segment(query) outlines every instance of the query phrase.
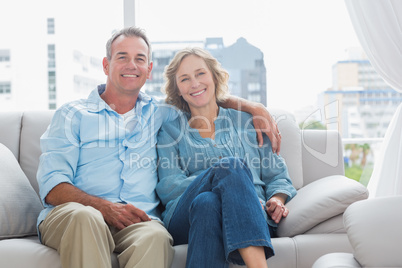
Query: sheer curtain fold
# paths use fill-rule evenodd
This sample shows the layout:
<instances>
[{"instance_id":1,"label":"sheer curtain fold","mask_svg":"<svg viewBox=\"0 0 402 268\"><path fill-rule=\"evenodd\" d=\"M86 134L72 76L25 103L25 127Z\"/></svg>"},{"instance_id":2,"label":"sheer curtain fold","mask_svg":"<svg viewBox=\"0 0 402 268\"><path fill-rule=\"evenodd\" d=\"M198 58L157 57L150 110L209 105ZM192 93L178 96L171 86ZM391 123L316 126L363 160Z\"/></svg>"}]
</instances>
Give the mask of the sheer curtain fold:
<instances>
[{"instance_id":1,"label":"sheer curtain fold","mask_svg":"<svg viewBox=\"0 0 402 268\"><path fill-rule=\"evenodd\" d=\"M375 69L390 86L397 91L402 92L402 0L345 0L346 5L357 36L371 63ZM386 132L381 152L375 163L374 170L369 183L368 188L370 192L370 197L396 195L402 195L402 104L400 104Z\"/></svg>"}]
</instances>

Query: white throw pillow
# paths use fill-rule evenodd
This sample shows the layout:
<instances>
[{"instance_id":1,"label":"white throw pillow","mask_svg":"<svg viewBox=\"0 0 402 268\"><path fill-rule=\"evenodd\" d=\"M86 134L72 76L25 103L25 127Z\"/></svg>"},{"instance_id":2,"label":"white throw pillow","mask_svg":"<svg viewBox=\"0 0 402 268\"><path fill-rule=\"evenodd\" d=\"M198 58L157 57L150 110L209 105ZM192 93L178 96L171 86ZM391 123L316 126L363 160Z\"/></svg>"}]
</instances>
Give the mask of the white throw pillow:
<instances>
[{"instance_id":1,"label":"white throw pillow","mask_svg":"<svg viewBox=\"0 0 402 268\"><path fill-rule=\"evenodd\" d=\"M2 239L27 236L36 234L36 223L39 212L43 209L39 198L29 182L12 152L7 147L0 143L0 240Z\"/></svg>"},{"instance_id":2,"label":"white throw pillow","mask_svg":"<svg viewBox=\"0 0 402 268\"><path fill-rule=\"evenodd\" d=\"M343 213L348 206L354 202L368 198L368 190L360 183L346 177L339 175L333 175L313 182L301 188L293 199L286 205L289 209L289 213L287 217L282 219L278 227L277 235L281 237L292 237L296 235L304 233L315 226L333 217Z\"/></svg>"}]
</instances>

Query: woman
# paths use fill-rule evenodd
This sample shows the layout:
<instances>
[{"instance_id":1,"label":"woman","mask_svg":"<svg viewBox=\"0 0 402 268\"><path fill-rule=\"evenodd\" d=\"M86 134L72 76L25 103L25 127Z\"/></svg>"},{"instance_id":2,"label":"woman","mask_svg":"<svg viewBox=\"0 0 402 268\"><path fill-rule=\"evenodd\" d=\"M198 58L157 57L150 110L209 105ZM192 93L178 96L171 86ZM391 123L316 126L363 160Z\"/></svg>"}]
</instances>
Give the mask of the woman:
<instances>
[{"instance_id":1,"label":"woman","mask_svg":"<svg viewBox=\"0 0 402 268\"><path fill-rule=\"evenodd\" d=\"M157 193L166 209L162 215L165 224L175 241L175 245L188 244L187 267L228 267L229 262L254 267L267 267L266 259L274 255L270 238L275 232L276 224L290 212L284 205L297 193L292 185L285 163L281 157L273 153L268 138L262 148L258 146L251 116L246 113L220 107L218 103L226 98L228 75L208 52L198 48L180 50L165 70L167 103L175 106L183 112L176 120L163 126L158 135L158 153L159 157Z\"/></svg>"}]
</instances>

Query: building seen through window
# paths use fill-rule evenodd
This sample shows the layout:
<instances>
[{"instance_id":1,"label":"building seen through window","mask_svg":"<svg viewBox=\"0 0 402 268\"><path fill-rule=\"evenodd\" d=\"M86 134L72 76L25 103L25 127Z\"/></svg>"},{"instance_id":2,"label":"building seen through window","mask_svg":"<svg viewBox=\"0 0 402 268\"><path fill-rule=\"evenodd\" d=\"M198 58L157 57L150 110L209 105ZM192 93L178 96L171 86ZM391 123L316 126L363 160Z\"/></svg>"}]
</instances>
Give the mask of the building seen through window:
<instances>
[{"instance_id":1,"label":"building seen through window","mask_svg":"<svg viewBox=\"0 0 402 268\"><path fill-rule=\"evenodd\" d=\"M209 51L221 63L222 67L228 71L229 75L229 89L232 94L247 99L265 104L267 100L266 97L266 71L264 61L264 56L260 49L247 42L245 38L240 38L233 44L229 46L224 46L223 38L207 38L202 41L174 41L153 43L153 52L152 59L154 63L151 79L144 86L145 91L150 95L164 98L163 87L164 83L163 76L164 68L173 58L176 52L180 49L191 46L196 46L201 47Z\"/></svg>"},{"instance_id":2,"label":"building seen through window","mask_svg":"<svg viewBox=\"0 0 402 268\"><path fill-rule=\"evenodd\" d=\"M341 133L343 138L376 138L383 137L394 114L398 106L402 101L402 93L397 92L390 87L373 68L366 56L360 48L351 48L348 54L350 56L345 60L339 61L334 64L332 69L333 77L333 86L328 90L321 93L318 100L324 105L336 101L339 109L336 113L339 114L339 125L338 129ZM336 115L333 114L327 117L331 118Z\"/></svg>"}]
</instances>

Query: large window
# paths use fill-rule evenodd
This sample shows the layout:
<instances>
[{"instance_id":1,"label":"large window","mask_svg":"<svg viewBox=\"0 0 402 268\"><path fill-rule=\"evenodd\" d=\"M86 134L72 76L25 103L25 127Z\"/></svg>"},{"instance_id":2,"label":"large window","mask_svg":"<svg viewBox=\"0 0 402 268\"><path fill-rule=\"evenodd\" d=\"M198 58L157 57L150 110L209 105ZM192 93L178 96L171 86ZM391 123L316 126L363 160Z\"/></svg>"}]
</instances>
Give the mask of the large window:
<instances>
[{"instance_id":1,"label":"large window","mask_svg":"<svg viewBox=\"0 0 402 268\"><path fill-rule=\"evenodd\" d=\"M0 49L0 63L3 62L9 62L10 60L10 49Z\"/></svg>"},{"instance_id":2,"label":"large window","mask_svg":"<svg viewBox=\"0 0 402 268\"><path fill-rule=\"evenodd\" d=\"M10 94L11 92L11 84L8 82L0 82L0 94Z\"/></svg>"},{"instance_id":3,"label":"large window","mask_svg":"<svg viewBox=\"0 0 402 268\"><path fill-rule=\"evenodd\" d=\"M280 108L294 113L298 122L302 127L318 110L323 112L332 103L338 103L336 119L343 139L355 138L381 139L395 108L402 100L402 95L389 88L373 69L363 52L355 35L344 1L334 0L323 1L319 0L251 0L247 1L219 0L206 0L199 2L184 0L136 0L132 15L136 25L145 29L153 45L154 72L144 88L148 93L158 95L163 84L163 71L176 50L185 46L205 46L221 61L230 74L229 86L232 93L256 101L262 102L270 108ZM86 97L96 84L104 82L105 76L102 70L102 59L105 55L105 43L114 30L124 28L124 17L131 12L124 12L124 1L96 0L81 1L73 0L58 5L49 0L35 1L23 0L19 1L1 1L0 6L1 11L0 25L8 25L0 28L0 36L4 37L0 43L0 93L15 92L31 90L34 84L38 98L47 98L46 106L37 107L34 101L12 96L0 101L11 101L19 109L55 109L67 101ZM373 143L361 141L362 145L352 147L353 141L347 140L346 158L357 154L365 160L348 161L348 165L373 161L378 146ZM323 115L315 125L321 128L330 126ZM30 22L21 25L21 21ZM371 145L368 151L366 144Z\"/></svg>"},{"instance_id":4,"label":"large window","mask_svg":"<svg viewBox=\"0 0 402 268\"><path fill-rule=\"evenodd\" d=\"M54 18L48 18L47 21L47 30L48 34L55 34L55 23Z\"/></svg>"}]
</instances>

